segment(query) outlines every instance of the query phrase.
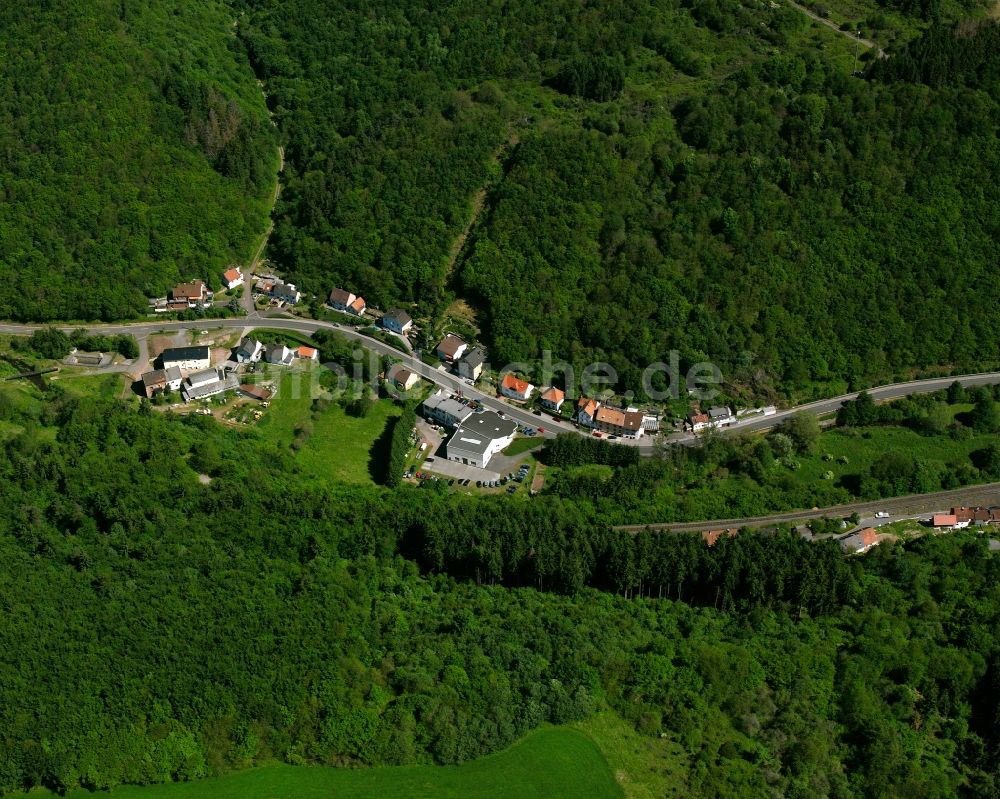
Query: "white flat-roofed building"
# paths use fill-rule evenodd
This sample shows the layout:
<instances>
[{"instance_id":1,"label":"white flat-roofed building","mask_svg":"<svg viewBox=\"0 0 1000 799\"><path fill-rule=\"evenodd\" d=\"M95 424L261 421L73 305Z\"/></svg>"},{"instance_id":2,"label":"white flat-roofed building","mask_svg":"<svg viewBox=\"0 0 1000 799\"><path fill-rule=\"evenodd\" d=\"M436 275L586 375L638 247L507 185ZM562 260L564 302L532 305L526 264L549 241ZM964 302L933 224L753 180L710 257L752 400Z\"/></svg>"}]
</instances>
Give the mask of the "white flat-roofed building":
<instances>
[{"instance_id":1,"label":"white flat-roofed building","mask_svg":"<svg viewBox=\"0 0 1000 799\"><path fill-rule=\"evenodd\" d=\"M517 426L512 420L503 418L493 411L487 411L479 414L474 414L460 424L447 444L447 459L453 461L481 468L486 467L493 456L508 446L513 441Z\"/></svg>"}]
</instances>

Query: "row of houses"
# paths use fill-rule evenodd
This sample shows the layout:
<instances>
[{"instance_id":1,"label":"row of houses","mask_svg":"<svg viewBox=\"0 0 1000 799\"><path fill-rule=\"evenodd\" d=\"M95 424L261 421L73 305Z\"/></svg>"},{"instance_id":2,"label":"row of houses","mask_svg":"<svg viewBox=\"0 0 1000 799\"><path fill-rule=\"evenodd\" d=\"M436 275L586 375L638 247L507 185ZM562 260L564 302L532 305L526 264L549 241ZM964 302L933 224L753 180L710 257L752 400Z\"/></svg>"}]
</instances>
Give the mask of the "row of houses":
<instances>
[{"instance_id":1,"label":"row of houses","mask_svg":"<svg viewBox=\"0 0 1000 799\"><path fill-rule=\"evenodd\" d=\"M576 417L579 424L606 434L638 439L648 432L655 432L658 428L658 421L656 417L644 413L635 408L627 408L623 409L603 404L595 399L583 397L578 400Z\"/></svg>"},{"instance_id":2,"label":"row of houses","mask_svg":"<svg viewBox=\"0 0 1000 799\"><path fill-rule=\"evenodd\" d=\"M932 528L941 529L963 529L972 526L1000 525L1000 507L962 507L952 507L950 514L934 514L930 520Z\"/></svg>"},{"instance_id":3,"label":"row of houses","mask_svg":"<svg viewBox=\"0 0 1000 799\"><path fill-rule=\"evenodd\" d=\"M339 288L334 288L330 293L328 300L328 305L335 310L343 312L359 317L363 316L367 307L364 299L347 290Z\"/></svg>"},{"instance_id":4,"label":"row of houses","mask_svg":"<svg viewBox=\"0 0 1000 799\"><path fill-rule=\"evenodd\" d=\"M237 363L255 363L263 361L270 364L281 365L289 365L296 359L317 361L319 357L318 349L303 345L296 348L290 348L280 343L265 345L254 337L245 337L236 348L235 355Z\"/></svg>"}]
</instances>

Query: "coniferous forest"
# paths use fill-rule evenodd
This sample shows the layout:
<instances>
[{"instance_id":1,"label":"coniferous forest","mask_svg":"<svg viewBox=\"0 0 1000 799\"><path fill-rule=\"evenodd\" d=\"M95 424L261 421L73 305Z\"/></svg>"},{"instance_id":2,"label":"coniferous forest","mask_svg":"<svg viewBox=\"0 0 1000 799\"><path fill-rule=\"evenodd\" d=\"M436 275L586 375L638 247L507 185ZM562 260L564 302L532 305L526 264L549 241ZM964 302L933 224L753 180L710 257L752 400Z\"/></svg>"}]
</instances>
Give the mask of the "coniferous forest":
<instances>
[{"instance_id":1,"label":"coniferous forest","mask_svg":"<svg viewBox=\"0 0 1000 799\"><path fill-rule=\"evenodd\" d=\"M845 559L836 544L806 543L795 534L741 535L707 548L698 535L625 535L555 497L513 504L400 487L319 489L301 480L291 450L280 451L198 415L181 419L117 401L82 399L54 390L45 402L26 402L21 394L0 392L0 421L10 431L0 450L5 513L0 516L0 608L0 789L93 787L189 779L270 760L347 765L457 762L497 750L543 722L568 722L609 706L648 737L667 736L680 746L680 778L687 796L996 796L1000 702L1000 573L982 537L970 533L881 548L863 558Z\"/></svg>"}]
</instances>

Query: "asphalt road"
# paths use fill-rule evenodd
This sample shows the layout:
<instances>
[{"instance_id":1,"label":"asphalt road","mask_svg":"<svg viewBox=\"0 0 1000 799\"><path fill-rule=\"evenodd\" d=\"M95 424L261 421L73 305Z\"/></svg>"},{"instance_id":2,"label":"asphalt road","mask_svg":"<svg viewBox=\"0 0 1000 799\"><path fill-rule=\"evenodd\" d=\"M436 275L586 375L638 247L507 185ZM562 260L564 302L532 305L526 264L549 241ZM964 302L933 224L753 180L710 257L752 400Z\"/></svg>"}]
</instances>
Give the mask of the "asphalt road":
<instances>
[{"instance_id":1,"label":"asphalt road","mask_svg":"<svg viewBox=\"0 0 1000 799\"><path fill-rule=\"evenodd\" d=\"M397 349L348 327L325 321L277 316L255 316L214 320L184 321L168 321L58 326L67 332L83 327L104 334L128 333L140 338L164 330L219 328L239 329L248 332L260 328L281 329L308 335L319 330L334 330L368 350L400 359L410 370L439 386L453 392L461 391L465 397L477 400L489 408L501 412L521 425L537 428L540 423L545 429L544 436L550 437L559 432L571 432L578 429L572 424L554 419L547 415L539 416L468 385L464 379L424 363L417 356L404 354ZM1000 372L985 373L910 381L867 389L868 393L880 402L920 393L928 393L943 390L956 381L966 387L1000 384ZM805 411L820 415L834 413L847 401L855 399L860 392L816 401L778 412L773 416L747 419L718 431L723 435L766 430L779 425L795 413ZM665 435L665 442L672 444L695 445L704 434L679 432ZM46 325L27 325L0 323L0 334L28 334ZM655 438L645 437L637 440L619 439L620 444L636 446L649 454L655 443Z\"/></svg>"}]
</instances>

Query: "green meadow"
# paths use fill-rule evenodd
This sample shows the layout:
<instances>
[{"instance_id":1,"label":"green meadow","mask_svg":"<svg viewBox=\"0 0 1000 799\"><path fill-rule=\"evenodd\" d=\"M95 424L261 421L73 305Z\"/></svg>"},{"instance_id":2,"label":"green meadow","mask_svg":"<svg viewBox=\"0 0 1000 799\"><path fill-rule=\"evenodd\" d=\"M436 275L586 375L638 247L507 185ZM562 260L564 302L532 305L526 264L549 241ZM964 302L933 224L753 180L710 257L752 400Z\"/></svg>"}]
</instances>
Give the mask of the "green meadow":
<instances>
[{"instance_id":1,"label":"green meadow","mask_svg":"<svg viewBox=\"0 0 1000 799\"><path fill-rule=\"evenodd\" d=\"M565 728L545 728L534 732L501 753L455 766L410 766L361 769L276 765L257 768L193 782L151 786L132 786L115 789L114 799L564 799L613 799L624 796L601 752L588 736L576 730ZM76 790L65 795L71 799L94 799L112 794Z\"/></svg>"}]
</instances>

